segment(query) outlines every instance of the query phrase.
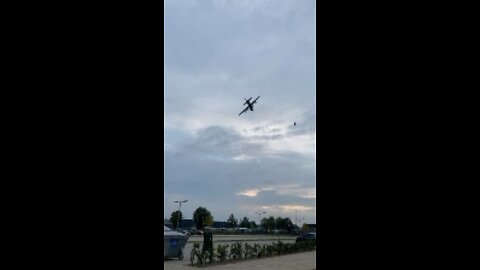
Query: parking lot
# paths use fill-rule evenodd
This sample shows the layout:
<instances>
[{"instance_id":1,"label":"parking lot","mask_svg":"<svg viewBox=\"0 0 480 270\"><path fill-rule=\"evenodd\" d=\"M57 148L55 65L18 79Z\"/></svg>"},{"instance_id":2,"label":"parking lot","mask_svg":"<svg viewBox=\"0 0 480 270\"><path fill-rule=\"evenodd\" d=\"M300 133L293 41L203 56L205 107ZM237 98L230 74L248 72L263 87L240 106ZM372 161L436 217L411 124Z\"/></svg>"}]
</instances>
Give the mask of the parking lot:
<instances>
[{"instance_id":1,"label":"parking lot","mask_svg":"<svg viewBox=\"0 0 480 270\"><path fill-rule=\"evenodd\" d=\"M278 265L290 265L288 269L314 269L316 264L315 257L316 251L305 252L294 254L273 257L241 262L232 263L225 265L212 266L214 270L233 269L272 269L281 270ZM224 245L227 244L231 245L236 242L254 244L256 243L263 244L279 241L279 240L285 243L294 243L296 236L289 236L255 235L213 235L213 244L215 249L220 244ZM173 270L182 269L196 269L189 265L190 253L193 247L193 242L200 242L203 246L203 236L199 235L194 235L189 238L183 252L185 258L181 261L177 259L164 259L164 265L165 269Z\"/></svg>"}]
</instances>

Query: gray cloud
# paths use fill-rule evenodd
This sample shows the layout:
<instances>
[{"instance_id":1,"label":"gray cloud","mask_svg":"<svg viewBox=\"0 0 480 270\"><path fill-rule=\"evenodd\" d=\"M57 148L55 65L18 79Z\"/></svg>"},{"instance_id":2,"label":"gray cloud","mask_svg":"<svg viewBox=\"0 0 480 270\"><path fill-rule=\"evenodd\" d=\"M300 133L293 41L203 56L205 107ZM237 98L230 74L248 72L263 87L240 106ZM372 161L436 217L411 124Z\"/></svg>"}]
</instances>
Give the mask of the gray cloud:
<instances>
[{"instance_id":1,"label":"gray cloud","mask_svg":"<svg viewBox=\"0 0 480 270\"><path fill-rule=\"evenodd\" d=\"M165 157L165 192L176 194L184 192L189 197L194 197L199 194L211 194L207 201L211 203L211 208L215 209L226 202L234 207L241 205L305 205L314 206L316 201L293 194L282 194L272 190L260 193L255 197L238 196L241 191L267 186L280 187L294 183L300 188L311 188L315 186L314 160L298 153L290 152L279 156L271 157L262 152L266 149L260 144L249 143L247 138L232 130L216 126L199 131L197 135L181 146L174 152L167 151ZM243 154L249 154L252 158L239 162L231 158ZM311 164L310 170L305 170L305 164ZM172 210L174 205L169 205Z\"/></svg>"},{"instance_id":2,"label":"gray cloud","mask_svg":"<svg viewBox=\"0 0 480 270\"><path fill-rule=\"evenodd\" d=\"M301 197L302 193L309 193L315 187L316 169L315 159L316 135L315 90L316 55L315 0L257 0L253 1L203 0L187 0L181 1L165 0L165 47L164 140L165 212L167 217L177 207L172 200L189 199L188 203L181 206L186 216L191 216L196 207L202 205L210 209L216 218L226 219L230 213L241 215L248 210L254 219L253 211L262 207L292 215L291 206L302 206L314 208L315 197ZM261 95L254 112L248 112L239 117L238 113L243 109L243 98L253 97ZM254 196L237 195L241 192L264 188ZM313 222L316 213L305 209L305 215ZM289 190L284 187L294 184Z\"/></svg>"},{"instance_id":3,"label":"gray cloud","mask_svg":"<svg viewBox=\"0 0 480 270\"><path fill-rule=\"evenodd\" d=\"M196 152L204 156L207 154L220 156L224 158L232 158L241 154L258 155L263 149L263 144L253 143L249 142L246 138L240 135L237 131L219 126L210 126L210 127L200 130L193 141L188 143L185 147L189 150L190 153Z\"/></svg>"}]
</instances>

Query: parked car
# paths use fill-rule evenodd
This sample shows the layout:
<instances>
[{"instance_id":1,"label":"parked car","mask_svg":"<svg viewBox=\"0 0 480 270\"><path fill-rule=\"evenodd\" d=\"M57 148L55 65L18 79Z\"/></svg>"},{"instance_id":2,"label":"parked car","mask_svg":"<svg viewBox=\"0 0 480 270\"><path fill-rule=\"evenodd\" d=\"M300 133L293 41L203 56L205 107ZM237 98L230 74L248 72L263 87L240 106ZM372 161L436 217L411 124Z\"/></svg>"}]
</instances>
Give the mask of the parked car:
<instances>
[{"instance_id":1,"label":"parked car","mask_svg":"<svg viewBox=\"0 0 480 270\"><path fill-rule=\"evenodd\" d=\"M296 238L296 241L315 241L316 243L316 233L307 233L305 234L304 234Z\"/></svg>"}]
</instances>

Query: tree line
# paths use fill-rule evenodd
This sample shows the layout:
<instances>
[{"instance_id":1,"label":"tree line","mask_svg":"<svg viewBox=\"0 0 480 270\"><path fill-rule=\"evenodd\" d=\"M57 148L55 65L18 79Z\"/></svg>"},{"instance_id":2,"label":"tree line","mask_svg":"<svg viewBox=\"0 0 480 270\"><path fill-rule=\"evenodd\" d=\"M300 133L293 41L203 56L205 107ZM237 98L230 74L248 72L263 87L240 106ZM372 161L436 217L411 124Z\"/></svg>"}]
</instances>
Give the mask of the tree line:
<instances>
[{"instance_id":1,"label":"tree line","mask_svg":"<svg viewBox=\"0 0 480 270\"><path fill-rule=\"evenodd\" d=\"M274 230L283 230L291 233L293 229L299 228L288 218L277 217L269 216L271 217L261 219L260 227L264 230L268 232L272 232ZM211 226L214 219L210 211L204 207L198 207L193 214L193 218L195 225L198 230L204 229L205 226ZM235 228L239 227L253 229L251 228L256 228L259 226L254 221L250 221L247 217L243 217L239 222L232 213L228 219L226 223L228 228ZM183 217L181 211L176 211L172 212L170 220L175 230L177 228L177 224L181 221Z\"/></svg>"},{"instance_id":2,"label":"tree line","mask_svg":"<svg viewBox=\"0 0 480 270\"><path fill-rule=\"evenodd\" d=\"M204 207L199 207L194 211L193 215L193 219L197 229L202 229L206 226L210 226L214 223L213 222L214 219L210 211ZM172 224L174 229L177 229L177 226L183 218L183 215L181 211L178 210L171 213L170 221Z\"/></svg>"}]
</instances>

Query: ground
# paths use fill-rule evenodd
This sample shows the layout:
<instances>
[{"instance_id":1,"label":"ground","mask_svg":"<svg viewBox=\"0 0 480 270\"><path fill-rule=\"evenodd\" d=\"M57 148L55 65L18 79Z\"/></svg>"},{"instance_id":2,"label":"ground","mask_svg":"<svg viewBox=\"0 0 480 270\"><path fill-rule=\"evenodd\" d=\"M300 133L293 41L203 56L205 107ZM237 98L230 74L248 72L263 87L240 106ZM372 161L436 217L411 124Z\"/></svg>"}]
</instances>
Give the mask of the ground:
<instances>
[{"instance_id":1,"label":"ground","mask_svg":"<svg viewBox=\"0 0 480 270\"><path fill-rule=\"evenodd\" d=\"M229 269L238 270L240 269L259 270L273 269L278 270L296 269L301 270L309 270L316 269L316 251L304 252L251 260L212 266L205 268L194 267L189 265L189 255L194 241L202 242L204 237L198 236L194 236L189 239L184 250L184 258L181 262L177 259L168 259L164 260L164 269L173 270L187 269L191 270L200 269L225 270ZM249 243L263 243L280 240L283 242L292 242L296 237L282 236L214 236L214 248L218 244L230 244L237 240L248 241Z\"/></svg>"}]
</instances>

